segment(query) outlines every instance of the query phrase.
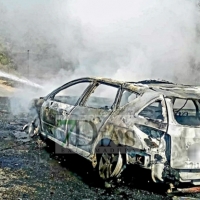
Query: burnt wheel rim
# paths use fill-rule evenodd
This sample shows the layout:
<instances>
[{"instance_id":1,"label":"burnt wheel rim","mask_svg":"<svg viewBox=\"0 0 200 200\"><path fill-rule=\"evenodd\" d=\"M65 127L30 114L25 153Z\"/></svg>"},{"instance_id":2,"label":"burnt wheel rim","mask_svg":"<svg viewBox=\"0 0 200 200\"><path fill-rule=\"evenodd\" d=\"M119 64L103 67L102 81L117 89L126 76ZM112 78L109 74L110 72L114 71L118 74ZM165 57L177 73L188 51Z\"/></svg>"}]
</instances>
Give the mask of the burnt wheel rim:
<instances>
[{"instance_id":1,"label":"burnt wheel rim","mask_svg":"<svg viewBox=\"0 0 200 200\"><path fill-rule=\"evenodd\" d=\"M119 174L122 167L122 158L120 152L118 153L120 154L111 154L103 153L101 156L99 163L99 174L102 179L109 179L118 175Z\"/></svg>"}]
</instances>

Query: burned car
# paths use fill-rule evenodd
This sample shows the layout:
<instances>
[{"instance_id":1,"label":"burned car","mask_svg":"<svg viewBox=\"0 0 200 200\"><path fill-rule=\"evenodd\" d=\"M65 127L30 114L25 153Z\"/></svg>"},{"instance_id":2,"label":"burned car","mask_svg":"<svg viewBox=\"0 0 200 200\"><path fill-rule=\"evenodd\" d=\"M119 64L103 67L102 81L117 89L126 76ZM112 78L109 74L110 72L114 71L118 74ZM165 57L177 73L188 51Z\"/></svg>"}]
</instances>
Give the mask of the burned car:
<instances>
[{"instance_id":1,"label":"burned car","mask_svg":"<svg viewBox=\"0 0 200 200\"><path fill-rule=\"evenodd\" d=\"M178 85L167 82L146 81L140 82L125 82L102 78L82 78L71 81L55 90L45 97L38 99L35 103L38 112L40 136L45 141L52 141L62 148L76 153L91 161L92 166L98 169L99 175L101 178L107 181L115 179L119 177L125 166L133 164L150 170L153 182L168 183L172 189L182 183L189 183L196 186L197 192L200 188L195 185L200 185L200 112L200 87L194 86ZM61 154L60 148L54 150Z\"/></svg>"}]
</instances>

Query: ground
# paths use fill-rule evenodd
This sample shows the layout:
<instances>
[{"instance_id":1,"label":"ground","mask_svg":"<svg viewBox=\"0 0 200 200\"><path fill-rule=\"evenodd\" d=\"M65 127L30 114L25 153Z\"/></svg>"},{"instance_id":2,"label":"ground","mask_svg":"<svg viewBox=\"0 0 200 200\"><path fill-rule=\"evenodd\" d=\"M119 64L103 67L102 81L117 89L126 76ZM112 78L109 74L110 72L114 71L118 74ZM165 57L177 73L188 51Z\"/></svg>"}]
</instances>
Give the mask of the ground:
<instances>
[{"instance_id":1,"label":"ground","mask_svg":"<svg viewBox=\"0 0 200 200\"><path fill-rule=\"evenodd\" d=\"M22 130L23 125L27 123L29 119L25 116L9 116L4 114L1 115L0 144L0 199L9 199L7 200L24 199L28 200L35 199L41 200L52 199L54 200L79 199L91 200L96 199L133 199L137 200L166 199L172 199L172 197L165 194L166 187L158 184L154 184L149 181L145 173L140 173L137 171L138 176L131 176L136 169L130 168L127 169L124 175L124 182L112 189L105 189L103 184L98 178L96 172L92 168L90 163L79 156L74 154L63 157L53 154L53 150L40 143L37 137L33 139L29 137L29 135ZM200 194L195 196L200 198Z\"/></svg>"}]
</instances>

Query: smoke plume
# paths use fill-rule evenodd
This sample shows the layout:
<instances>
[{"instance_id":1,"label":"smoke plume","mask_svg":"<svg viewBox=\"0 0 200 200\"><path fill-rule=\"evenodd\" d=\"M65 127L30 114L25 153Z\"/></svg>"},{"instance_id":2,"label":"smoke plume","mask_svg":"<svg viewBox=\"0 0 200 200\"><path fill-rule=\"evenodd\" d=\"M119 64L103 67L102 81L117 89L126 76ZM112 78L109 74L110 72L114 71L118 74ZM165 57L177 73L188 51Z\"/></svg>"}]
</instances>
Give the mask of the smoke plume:
<instances>
[{"instance_id":1,"label":"smoke plume","mask_svg":"<svg viewBox=\"0 0 200 200\"><path fill-rule=\"evenodd\" d=\"M42 84L45 88L45 94L58 86L67 82L75 78L86 76L100 76L129 81L136 81L144 79L163 79L180 83L191 84L200 84L199 74L200 62L199 53L200 31L200 11L197 1L189 0L165 0L161 1L157 0L148 1L144 0L92 0L76 0L72 1L64 0L53 1L41 0L20 1L8 0L6 1L0 0L0 38L3 44L18 66L18 70L26 76L28 75L32 81ZM29 62L27 59L27 50L29 50ZM27 74L27 66L29 66L29 74Z\"/></svg>"}]
</instances>

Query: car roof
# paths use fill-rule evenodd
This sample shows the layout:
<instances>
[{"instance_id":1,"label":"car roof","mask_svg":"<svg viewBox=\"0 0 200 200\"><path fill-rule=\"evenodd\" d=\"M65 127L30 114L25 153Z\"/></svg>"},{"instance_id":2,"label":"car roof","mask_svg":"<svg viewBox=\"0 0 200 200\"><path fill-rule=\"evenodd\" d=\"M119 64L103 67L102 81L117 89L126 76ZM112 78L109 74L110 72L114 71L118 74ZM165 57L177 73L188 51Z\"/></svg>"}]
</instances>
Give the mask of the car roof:
<instances>
[{"instance_id":1,"label":"car roof","mask_svg":"<svg viewBox=\"0 0 200 200\"><path fill-rule=\"evenodd\" d=\"M144 80L136 82L123 81L117 80L111 78L97 77L83 77L85 78L80 78L73 81L89 80L92 81L98 81L113 85L117 85L122 86L127 89L142 94L146 92L156 92L165 96L166 97L175 97L191 99L200 99L200 86L178 84L167 81L161 80Z\"/></svg>"},{"instance_id":2,"label":"car roof","mask_svg":"<svg viewBox=\"0 0 200 200\"><path fill-rule=\"evenodd\" d=\"M143 80L145 81L133 82L130 83L135 85L139 84L141 88L141 85L148 87L149 88L145 90L147 91L152 90L159 93L164 95L166 97L175 97L191 99L200 99L200 86L190 85L177 84L166 81L147 80Z\"/></svg>"},{"instance_id":3,"label":"car roof","mask_svg":"<svg viewBox=\"0 0 200 200\"><path fill-rule=\"evenodd\" d=\"M162 94L166 97L174 97L192 99L200 99L200 86L192 85L190 85L178 84L163 80L144 80L136 82L120 81L108 78L97 77L94 79L99 80L106 82L118 84L123 84L126 89L132 90L139 93L143 93L148 91L152 91L157 92L160 94Z\"/></svg>"}]
</instances>

